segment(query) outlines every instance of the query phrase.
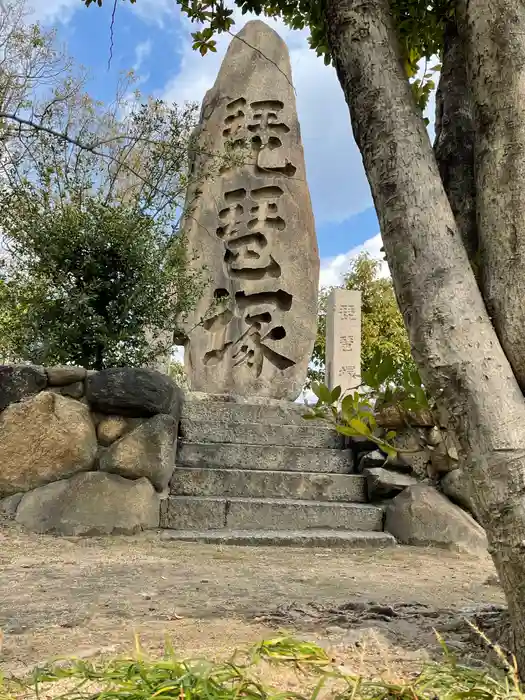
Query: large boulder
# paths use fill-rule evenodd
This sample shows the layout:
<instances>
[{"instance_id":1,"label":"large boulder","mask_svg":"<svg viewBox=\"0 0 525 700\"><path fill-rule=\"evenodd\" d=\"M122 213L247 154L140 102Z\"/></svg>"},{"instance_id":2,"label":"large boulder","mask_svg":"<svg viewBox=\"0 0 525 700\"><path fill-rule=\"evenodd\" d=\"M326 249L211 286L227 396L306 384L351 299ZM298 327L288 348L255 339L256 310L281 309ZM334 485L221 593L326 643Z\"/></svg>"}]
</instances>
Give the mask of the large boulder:
<instances>
[{"instance_id":1,"label":"large boulder","mask_svg":"<svg viewBox=\"0 0 525 700\"><path fill-rule=\"evenodd\" d=\"M366 478L367 486L367 493L370 501L376 501L395 497L407 487L418 483L417 479L407 474L403 474L380 467L368 468L363 470L363 474Z\"/></svg>"},{"instance_id":2,"label":"large boulder","mask_svg":"<svg viewBox=\"0 0 525 700\"><path fill-rule=\"evenodd\" d=\"M36 489L24 495L18 507L15 519L17 523L34 532L41 533L51 533L69 536L89 536L115 534L133 534L145 529L155 528L159 526L160 508L159 498L149 481L145 479L131 481L116 475L97 472L85 472L74 476L69 479L58 481Z\"/></svg>"},{"instance_id":3,"label":"large boulder","mask_svg":"<svg viewBox=\"0 0 525 700\"><path fill-rule=\"evenodd\" d=\"M170 414L179 419L182 407L183 393L170 377L154 370L134 368L112 368L88 375L86 383L86 397L94 411L107 414L118 414L135 417L147 417L159 414Z\"/></svg>"},{"instance_id":4,"label":"large boulder","mask_svg":"<svg viewBox=\"0 0 525 700\"><path fill-rule=\"evenodd\" d=\"M2 516L11 519L15 517L16 511L21 500L24 494L22 493L17 493L0 500L0 517Z\"/></svg>"},{"instance_id":5,"label":"large boulder","mask_svg":"<svg viewBox=\"0 0 525 700\"><path fill-rule=\"evenodd\" d=\"M10 406L0 416L0 497L26 491L91 468L95 459L97 448L95 429L86 406L74 400L47 391Z\"/></svg>"},{"instance_id":6,"label":"large boulder","mask_svg":"<svg viewBox=\"0 0 525 700\"><path fill-rule=\"evenodd\" d=\"M390 503L386 511L385 530L392 534L400 542L404 544L427 546L428 545L438 545L471 552L487 551L487 542L484 530L470 515L450 501L433 487L425 484L418 484L407 488Z\"/></svg>"},{"instance_id":7,"label":"large boulder","mask_svg":"<svg viewBox=\"0 0 525 700\"><path fill-rule=\"evenodd\" d=\"M465 474L462 467L450 472L443 477L440 482L440 486L444 494L452 501L473 513L473 508L469 488Z\"/></svg>"},{"instance_id":8,"label":"large boulder","mask_svg":"<svg viewBox=\"0 0 525 700\"><path fill-rule=\"evenodd\" d=\"M147 477L158 491L163 491L168 487L175 465L175 442L177 435L177 422L173 417L166 415L157 415L143 423L109 447L102 455L100 459L100 469L112 473L118 474L129 479L136 479Z\"/></svg>"},{"instance_id":9,"label":"large boulder","mask_svg":"<svg viewBox=\"0 0 525 700\"><path fill-rule=\"evenodd\" d=\"M18 402L26 397L34 395L43 390L47 384L47 376L43 367L24 365L0 365L0 412L13 403Z\"/></svg>"}]
</instances>

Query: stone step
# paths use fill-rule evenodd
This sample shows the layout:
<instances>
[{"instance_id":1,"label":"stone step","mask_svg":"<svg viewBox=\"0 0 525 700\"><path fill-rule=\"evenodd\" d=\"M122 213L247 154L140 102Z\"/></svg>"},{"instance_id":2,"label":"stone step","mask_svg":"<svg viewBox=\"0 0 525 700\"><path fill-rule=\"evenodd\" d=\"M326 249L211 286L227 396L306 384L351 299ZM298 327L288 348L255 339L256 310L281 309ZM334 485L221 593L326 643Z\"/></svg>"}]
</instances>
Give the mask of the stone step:
<instances>
[{"instance_id":1,"label":"stone step","mask_svg":"<svg viewBox=\"0 0 525 700\"><path fill-rule=\"evenodd\" d=\"M243 444L199 443L187 443L183 441L179 443L176 460L177 465L205 468L214 468L287 471L339 473L351 473L354 468L353 454L352 450L326 449L314 449L306 447L267 446Z\"/></svg>"},{"instance_id":2,"label":"stone step","mask_svg":"<svg viewBox=\"0 0 525 700\"><path fill-rule=\"evenodd\" d=\"M357 531L382 531L384 511L381 507L363 504L268 498L258 499L178 496L171 496L161 501L161 528L181 530L203 530L224 528L258 530L301 530L314 528Z\"/></svg>"},{"instance_id":3,"label":"stone step","mask_svg":"<svg viewBox=\"0 0 525 700\"><path fill-rule=\"evenodd\" d=\"M291 425L304 425L306 422L303 416L306 411L304 406L290 402L265 400L258 403L249 403L230 401L215 399L209 395L202 395L203 399L194 399L191 394L186 396L182 413L182 419L243 423L284 424Z\"/></svg>"},{"instance_id":4,"label":"stone step","mask_svg":"<svg viewBox=\"0 0 525 700\"><path fill-rule=\"evenodd\" d=\"M320 424L304 421L304 425L289 425L253 423L241 423L182 419L180 426L180 436L186 442L264 445L337 449L343 449L345 445L344 437L336 432Z\"/></svg>"},{"instance_id":5,"label":"stone step","mask_svg":"<svg viewBox=\"0 0 525 700\"><path fill-rule=\"evenodd\" d=\"M166 530L161 533L161 539L167 541L177 541L196 542L225 545L246 546L265 546L318 547L354 549L364 549L392 547L396 545L396 539L387 532L341 531L321 529L315 530L280 531L272 530L238 530L218 529L216 530L190 531L186 530Z\"/></svg>"},{"instance_id":6,"label":"stone step","mask_svg":"<svg viewBox=\"0 0 525 700\"><path fill-rule=\"evenodd\" d=\"M360 475L350 474L334 474L306 472L274 471L270 470L260 471L237 469L209 469L177 467L173 474L171 482L171 494L178 496L205 496L259 498L276 498L359 503L367 502L366 487L366 478Z\"/></svg>"}]
</instances>

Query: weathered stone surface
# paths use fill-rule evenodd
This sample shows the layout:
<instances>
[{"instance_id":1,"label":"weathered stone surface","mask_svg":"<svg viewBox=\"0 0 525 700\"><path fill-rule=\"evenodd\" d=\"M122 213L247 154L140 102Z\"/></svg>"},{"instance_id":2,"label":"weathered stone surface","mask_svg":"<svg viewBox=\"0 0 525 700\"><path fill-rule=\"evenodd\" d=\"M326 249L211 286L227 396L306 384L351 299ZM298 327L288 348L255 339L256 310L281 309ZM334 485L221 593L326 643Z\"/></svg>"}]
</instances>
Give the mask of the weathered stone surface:
<instances>
[{"instance_id":1,"label":"weathered stone surface","mask_svg":"<svg viewBox=\"0 0 525 700\"><path fill-rule=\"evenodd\" d=\"M487 549L487 541L483 528L466 512L449 501L446 497L430 485L418 484L407 488L388 505L386 512L385 530L391 533L400 543L415 545L439 545L470 552L483 551Z\"/></svg>"},{"instance_id":2,"label":"weathered stone surface","mask_svg":"<svg viewBox=\"0 0 525 700\"><path fill-rule=\"evenodd\" d=\"M102 416L98 422L97 427L97 436L100 444L104 446L109 446L123 436L128 427L126 418L122 416Z\"/></svg>"},{"instance_id":3,"label":"weathered stone surface","mask_svg":"<svg viewBox=\"0 0 525 700\"><path fill-rule=\"evenodd\" d=\"M418 483L417 479L406 474L403 474L380 467L368 468L363 470L363 475L366 476L368 497L370 501L377 501L395 497L407 487Z\"/></svg>"},{"instance_id":4,"label":"weathered stone surface","mask_svg":"<svg viewBox=\"0 0 525 700\"><path fill-rule=\"evenodd\" d=\"M188 442L238 443L256 445L274 445L335 449L344 447L344 437L324 424L304 421L303 425L276 425L256 423L252 424L246 423L241 424L204 421L193 421L182 419L181 424L181 436Z\"/></svg>"},{"instance_id":5,"label":"weathered stone surface","mask_svg":"<svg viewBox=\"0 0 525 700\"><path fill-rule=\"evenodd\" d=\"M0 365L0 412L12 403L21 401L23 398L34 395L43 390L47 385L47 377L43 368L41 367L25 365Z\"/></svg>"},{"instance_id":6,"label":"weathered stone surface","mask_svg":"<svg viewBox=\"0 0 525 700\"><path fill-rule=\"evenodd\" d=\"M353 474L338 474L266 470L186 468L177 466L171 479L170 490L172 495L263 498L286 498L307 500L353 502L366 502L365 477Z\"/></svg>"},{"instance_id":7,"label":"weathered stone surface","mask_svg":"<svg viewBox=\"0 0 525 700\"><path fill-rule=\"evenodd\" d=\"M452 471L444 475L440 482L440 486L444 494L453 502L465 508L474 514L467 481L464 474L463 469L459 468Z\"/></svg>"},{"instance_id":8,"label":"weathered stone surface","mask_svg":"<svg viewBox=\"0 0 525 700\"><path fill-rule=\"evenodd\" d=\"M451 436L447 435L445 439L440 443L431 451L430 456L429 474L432 476L448 473L458 468L458 453L456 448L452 441Z\"/></svg>"},{"instance_id":9,"label":"weathered stone surface","mask_svg":"<svg viewBox=\"0 0 525 700\"><path fill-rule=\"evenodd\" d=\"M430 454L426 446L426 440L425 429L421 428L415 428L409 429L399 430L393 441L394 446L401 451L395 461L396 467L399 471L414 471L421 478L427 478L427 467L430 460Z\"/></svg>"},{"instance_id":10,"label":"weathered stone surface","mask_svg":"<svg viewBox=\"0 0 525 700\"><path fill-rule=\"evenodd\" d=\"M383 508L365 504L310 501L285 499L269 499L171 496L161 502L161 527L186 530L191 529L201 530L223 528L246 530L276 529L291 530L314 529L312 528L356 531L381 531L383 522Z\"/></svg>"},{"instance_id":11,"label":"weathered stone surface","mask_svg":"<svg viewBox=\"0 0 525 700\"><path fill-rule=\"evenodd\" d=\"M386 461L387 457L380 450L376 449L376 450L362 454L357 465L357 471L362 474L365 469L383 467Z\"/></svg>"},{"instance_id":12,"label":"weathered stone surface","mask_svg":"<svg viewBox=\"0 0 525 700\"><path fill-rule=\"evenodd\" d=\"M22 493L17 493L0 500L0 515L9 518L14 518L19 504L24 494Z\"/></svg>"},{"instance_id":13,"label":"weathered stone surface","mask_svg":"<svg viewBox=\"0 0 525 700\"><path fill-rule=\"evenodd\" d=\"M440 444L443 440L442 432L438 426L434 426L430 428L427 428L425 437L427 444L434 447Z\"/></svg>"},{"instance_id":14,"label":"weathered stone surface","mask_svg":"<svg viewBox=\"0 0 525 700\"><path fill-rule=\"evenodd\" d=\"M0 496L28 490L91 468L95 459L97 448L96 434L88 408L77 401L46 391L7 408L0 417Z\"/></svg>"},{"instance_id":15,"label":"weathered stone surface","mask_svg":"<svg viewBox=\"0 0 525 700\"><path fill-rule=\"evenodd\" d=\"M325 449L306 447L295 447L241 444L201 443L188 443L182 442L177 453L177 464L206 468L238 468L264 470L348 473L353 471L353 456L351 450Z\"/></svg>"},{"instance_id":16,"label":"weathered stone surface","mask_svg":"<svg viewBox=\"0 0 525 700\"><path fill-rule=\"evenodd\" d=\"M132 534L146 529L159 527L159 498L150 482L146 479L131 481L116 475L97 472L85 472L64 480L58 481L36 489L24 495L19 505L15 519L21 525L34 532L74 536L85 535Z\"/></svg>"},{"instance_id":17,"label":"weathered stone surface","mask_svg":"<svg viewBox=\"0 0 525 700\"><path fill-rule=\"evenodd\" d=\"M146 421L106 449L100 459L99 468L103 471L118 474L129 479L148 478L158 491L162 491L167 488L175 465L175 442L177 434L177 421L169 415L158 415Z\"/></svg>"},{"instance_id":18,"label":"weathered stone surface","mask_svg":"<svg viewBox=\"0 0 525 700\"><path fill-rule=\"evenodd\" d=\"M63 386L59 386L51 387L49 390L59 394L63 396L67 396L71 398L77 399L81 399L84 395L85 387L83 382L79 381L74 383Z\"/></svg>"},{"instance_id":19,"label":"weathered stone surface","mask_svg":"<svg viewBox=\"0 0 525 700\"><path fill-rule=\"evenodd\" d=\"M395 540L389 533L377 532L329 530L292 530L288 531L266 530L248 530L218 529L216 530L165 530L161 535L161 539L165 541L175 541L200 542L221 545L243 546L312 547L356 549L382 548L395 546Z\"/></svg>"},{"instance_id":20,"label":"weathered stone surface","mask_svg":"<svg viewBox=\"0 0 525 700\"><path fill-rule=\"evenodd\" d=\"M254 423L300 425L305 425L306 421L303 417L307 410L305 406L289 401L260 398L257 402L255 397L244 397L229 395L221 395L207 394L200 392L189 392L185 397L182 418L196 420L244 423Z\"/></svg>"},{"instance_id":21,"label":"weathered stone surface","mask_svg":"<svg viewBox=\"0 0 525 700\"><path fill-rule=\"evenodd\" d=\"M407 421L409 425L420 427L432 427L436 423L430 411L425 410L421 410L417 412L406 412L397 406L393 405L384 407L379 409L376 415L378 425L386 428L399 429L406 428Z\"/></svg>"},{"instance_id":22,"label":"weathered stone surface","mask_svg":"<svg viewBox=\"0 0 525 700\"><path fill-rule=\"evenodd\" d=\"M49 386L64 386L77 383L78 382L83 382L86 377L87 373L86 369L82 367L70 366L56 366L45 369L48 379Z\"/></svg>"},{"instance_id":23,"label":"weathered stone surface","mask_svg":"<svg viewBox=\"0 0 525 700\"><path fill-rule=\"evenodd\" d=\"M222 151L229 142L241 159L224 166L219 177L194 178L198 183L187 193L192 212L185 225L190 245L197 258L192 263L199 269L205 268L213 282L187 321L186 370L192 390L294 399L301 393L316 333L319 260L311 203L308 190L288 52L284 42L266 23L254 21L248 23L231 43L214 86L205 96L198 136L201 148L197 149L191 171L202 176L211 165L210 155Z\"/></svg>"},{"instance_id":24,"label":"weathered stone surface","mask_svg":"<svg viewBox=\"0 0 525 700\"><path fill-rule=\"evenodd\" d=\"M86 383L86 396L94 411L109 414L120 414L126 416L147 417L159 414L170 414L177 418L180 417L183 398L182 392L169 377L154 370L131 368L112 368L88 375Z\"/></svg>"}]
</instances>

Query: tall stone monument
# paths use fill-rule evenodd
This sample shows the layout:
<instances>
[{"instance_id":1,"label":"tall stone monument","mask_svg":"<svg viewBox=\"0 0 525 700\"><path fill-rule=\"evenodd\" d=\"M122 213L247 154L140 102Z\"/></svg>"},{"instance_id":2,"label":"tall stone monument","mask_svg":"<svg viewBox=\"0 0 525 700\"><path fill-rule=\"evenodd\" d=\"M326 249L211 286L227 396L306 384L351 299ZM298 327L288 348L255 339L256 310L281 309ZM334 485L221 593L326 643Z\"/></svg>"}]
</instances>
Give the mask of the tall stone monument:
<instances>
[{"instance_id":1,"label":"tall stone monument","mask_svg":"<svg viewBox=\"0 0 525 700\"><path fill-rule=\"evenodd\" d=\"M333 289L327 300L326 323L325 382L330 389L341 386L343 393L357 388L361 381L361 293L358 291L342 289Z\"/></svg>"},{"instance_id":2,"label":"tall stone monument","mask_svg":"<svg viewBox=\"0 0 525 700\"><path fill-rule=\"evenodd\" d=\"M198 131L198 144L191 168L185 229L196 267L204 268L212 283L186 324L185 365L191 389L195 391L296 400L302 389L316 334L319 258L287 47L275 31L261 21L251 21L232 40L213 88L204 97ZM230 160L214 173L212 162L215 154L226 151L239 155L236 163Z\"/></svg>"}]
</instances>

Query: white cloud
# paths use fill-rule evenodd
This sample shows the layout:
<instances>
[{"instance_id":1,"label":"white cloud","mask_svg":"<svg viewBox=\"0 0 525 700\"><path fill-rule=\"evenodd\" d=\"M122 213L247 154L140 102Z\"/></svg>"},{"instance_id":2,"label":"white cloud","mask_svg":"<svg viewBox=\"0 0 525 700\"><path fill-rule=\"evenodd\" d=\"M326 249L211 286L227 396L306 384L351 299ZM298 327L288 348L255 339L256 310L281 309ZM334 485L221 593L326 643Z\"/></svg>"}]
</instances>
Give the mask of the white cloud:
<instances>
[{"instance_id":1,"label":"white cloud","mask_svg":"<svg viewBox=\"0 0 525 700\"><path fill-rule=\"evenodd\" d=\"M138 43L135 48L135 59L133 67L134 72L138 73L142 67L145 61L151 53L152 47L152 41L148 39L148 40Z\"/></svg>"},{"instance_id":2,"label":"white cloud","mask_svg":"<svg viewBox=\"0 0 525 700\"><path fill-rule=\"evenodd\" d=\"M176 0L140 0L129 7L140 19L149 24L155 25L162 29L167 28L166 19L170 24L173 23L176 16Z\"/></svg>"},{"instance_id":3,"label":"white cloud","mask_svg":"<svg viewBox=\"0 0 525 700\"><path fill-rule=\"evenodd\" d=\"M290 30L281 20L265 18L266 22L272 26L287 42L290 52L298 111L305 152L309 182L318 224L328 221L339 222L367 208L372 205L371 196L358 149L353 139L348 111L342 91L333 68L326 66L307 45L307 32ZM182 37L181 64L179 72L164 88L162 95L165 99L179 103L186 101L201 102L206 91L212 87L227 48L232 38L227 33L217 37L217 53L202 57L191 48L190 33L193 26L182 17ZM239 31L245 23L255 17L235 11L235 31Z\"/></svg>"},{"instance_id":4,"label":"white cloud","mask_svg":"<svg viewBox=\"0 0 525 700\"><path fill-rule=\"evenodd\" d=\"M70 20L75 12L80 9L87 11L83 4L78 0L29 0L28 5L31 13L30 17L31 21L37 21L46 24L50 24L59 22L66 23Z\"/></svg>"},{"instance_id":5,"label":"white cloud","mask_svg":"<svg viewBox=\"0 0 525 700\"><path fill-rule=\"evenodd\" d=\"M335 286L342 283L344 274L348 272L351 261L362 252L368 252L372 258L381 259L381 266L378 274L382 277L389 277L389 271L387 263L383 259L385 255L381 252L382 242L381 235L378 234L360 245L350 249L347 253L341 254L333 258L321 260L320 280L319 285L321 287Z\"/></svg>"}]
</instances>

